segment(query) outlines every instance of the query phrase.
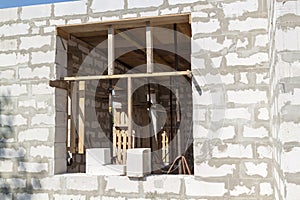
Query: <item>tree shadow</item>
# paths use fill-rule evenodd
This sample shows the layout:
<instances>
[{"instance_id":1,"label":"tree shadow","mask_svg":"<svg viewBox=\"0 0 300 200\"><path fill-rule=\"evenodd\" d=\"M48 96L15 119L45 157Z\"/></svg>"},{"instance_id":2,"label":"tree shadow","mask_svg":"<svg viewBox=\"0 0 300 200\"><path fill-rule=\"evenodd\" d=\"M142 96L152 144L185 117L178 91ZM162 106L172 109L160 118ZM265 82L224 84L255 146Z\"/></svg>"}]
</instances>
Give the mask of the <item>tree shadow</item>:
<instances>
[{"instance_id":1,"label":"tree shadow","mask_svg":"<svg viewBox=\"0 0 300 200\"><path fill-rule=\"evenodd\" d=\"M31 199L30 195L33 191L31 185L26 182L30 181L30 175L26 173L18 173L17 169L19 162L25 161L25 151L21 149L17 150L14 148L22 146L17 142L16 132L15 128L18 125L14 123L15 118L13 114L14 104L9 92L8 95L1 95L0 98L0 199L12 199L16 198L17 193L22 194L17 198L27 200Z\"/></svg>"}]
</instances>

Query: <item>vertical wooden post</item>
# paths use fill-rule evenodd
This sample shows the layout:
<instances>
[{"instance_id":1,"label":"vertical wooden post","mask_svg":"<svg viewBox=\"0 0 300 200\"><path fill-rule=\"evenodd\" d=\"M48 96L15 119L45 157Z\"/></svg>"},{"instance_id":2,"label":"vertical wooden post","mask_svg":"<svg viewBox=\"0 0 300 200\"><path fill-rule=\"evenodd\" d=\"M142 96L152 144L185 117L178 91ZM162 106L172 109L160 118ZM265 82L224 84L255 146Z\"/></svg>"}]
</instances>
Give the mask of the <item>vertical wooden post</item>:
<instances>
[{"instance_id":1,"label":"vertical wooden post","mask_svg":"<svg viewBox=\"0 0 300 200\"><path fill-rule=\"evenodd\" d=\"M83 154L84 152L84 143L85 125L85 81L79 81L79 115L78 132L79 137L78 148L78 152L79 154Z\"/></svg>"},{"instance_id":2,"label":"vertical wooden post","mask_svg":"<svg viewBox=\"0 0 300 200\"><path fill-rule=\"evenodd\" d=\"M127 96L128 100L128 148L131 148L132 146L132 78L130 77L128 77L128 89L127 87L128 91L128 98Z\"/></svg>"},{"instance_id":3,"label":"vertical wooden post","mask_svg":"<svg viewBox=\"0 0 300 200\"><path fill-rule=\"evenodd\" d=\"M70 140L70 149L71 153L76 153L76 128L77 122L76 118L77 114L77 93L78 85L76 81L74 81L71 86L71 123Z\"/></svg>"},{"instance_id":4,"label":"vertical wooden post","mask_svg":"<svg viewBox=\"0 0 300 200\"><path fill-rule=\"evenodd\" d=\"M113 75L114 73L114 62L115 58L114 39L114 28L111 26L109 26L108 33L108 75Z\"/></svg>"},{"instance_id":5,"label":"vertical wooden post","mask_svg":"<svg viewBox=\"0 0 300 200\"><path fill-rule=\"evenodd\" d=\"M114 39L114 28L111 26L109 26L108 33L108 75L113 75L114 73L114 63L115 58ZM113 142L113 112L112 108L113 104L112 99L112 80L109 80L109 118L110 136L110 141ZM112 144L111 145L111 153L113 157L113 153L114 155Z\"/></svg>"},{"instance_id":6,"label":"vertical wooden post","mask_svg":"<svg viewBox=\"0 0 300 200\"><path fill-rule=\"evenodd\" d=\"M146 47L147 63L147 73L152 73L153 71L153 41L152 32L151 28L150 23L148 20L146 23Z\"/></svg>"}]
</instances>

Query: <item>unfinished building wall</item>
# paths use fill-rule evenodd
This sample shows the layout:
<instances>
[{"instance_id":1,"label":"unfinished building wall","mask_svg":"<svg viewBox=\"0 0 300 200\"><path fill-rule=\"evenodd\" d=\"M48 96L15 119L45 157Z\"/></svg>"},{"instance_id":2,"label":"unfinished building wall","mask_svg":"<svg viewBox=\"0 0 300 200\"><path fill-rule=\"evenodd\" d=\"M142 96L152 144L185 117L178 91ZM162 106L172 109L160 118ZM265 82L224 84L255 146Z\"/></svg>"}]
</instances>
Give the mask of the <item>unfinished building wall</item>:
<instances>
[{"instance_id":1,"label":"unfinished building wall","mask_svg":"<svg viewBox=\"0 0 300 200\"><path fill-rule=\"evenodd\" d=\"M299 187L300 183L299 174L300 166L297 158L299 150L299 111L298 113L300 99L299 96L299 81L300 83L299 56L299 11L300 5L298 1L274 1L273 27L272 48L272 54L271 71L272 77L271 92L272 102L272 133L274 141L274 165L275 169L274 173L276 194L276 199L286 199L290 200L299 198Z\"/></svg>"},{"instance_id":2,"label":"unfinished building wall","mask_svg":"<svg viewBox=\"0 0 300 200\"><path fill-rule=\"evenodd\" d=\"M3 133L0 153L1 191L0 198L35 199L106 199L110 198L133 199L173 198L178 199L200 198L205 199L271 199L283 197L291 199L298 194L297 165L284 165L295 161L294 156L299 148L288 146L298 139L295 132L290 131L294 138L285 138L286 129L297 130L297 119L287 111L297 109L296 102L297 89L292 91L286 82L294 84L293 79L283 79L292 76L297 77L295 55L298 47L288 39L279 46L278 63L272 67L280 69L282 65L291 70L289 74L277 76L273 85L284 86L286 93L270 94L270 73L270 58L274 54L268 54L269 43L268 34L269 33L267 0L208 1L204 0L154 0L150 1L126 0L103 1L99 0L80 1L0 10L0 55L1 59L0 68L2 102L1 121ZM65 155L60 153L65 151L65 138L59 138L59 131L65 131L64 121L66 117L59 112L59 104L63 102L56 98L67 94L49 87L48 81L59 78L67 73L66 67L59 68L55 65L67 66L64 58L54 61L66 52L63 46L54 48L60 41L55 36L55 25L76 24L99 21L117 20L135 17L153 16L191 12L192 40L191 66L194 77L193 86L193 123L195 176L170 176L164 175L148 176L143 181L131 180L124 176L89 176L85 174L52 175L56 172L65 172ZM271 123L269 115L270 105L276 106L277 97L293 100L283 100L280 126L282 138L279 143L285 144L283 152L275 155L282 155L283 162L276 161L275 169L272 154L273 149L281 150L271 138L271 133L276 135L276 130L270 131L279 122ZM297 16L287 14L279 18L282 25L278 26L278 34L288 35L297 32ZM281 187L285 177L287 195ZM273 175L275 171L281 176L274 182ZM287 1L286 5L291 5L296 1ZM296 23L285 23L292 18ZM202 95L200 95L198 84L202 87ZM62 169L55 171L60 165ZM278 80L285 81L282 85ZM284 5L282 2L275 5Z\"/></svg>"}]
</instances>

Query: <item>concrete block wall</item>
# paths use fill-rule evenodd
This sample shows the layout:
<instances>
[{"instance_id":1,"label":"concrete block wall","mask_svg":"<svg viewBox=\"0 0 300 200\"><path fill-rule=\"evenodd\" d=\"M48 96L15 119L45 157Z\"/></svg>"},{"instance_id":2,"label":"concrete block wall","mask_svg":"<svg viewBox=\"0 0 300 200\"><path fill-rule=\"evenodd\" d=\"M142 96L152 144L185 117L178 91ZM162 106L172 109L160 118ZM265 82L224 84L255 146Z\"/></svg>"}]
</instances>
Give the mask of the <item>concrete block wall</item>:
<instances>
[{"instance_id":1,"label":"concrete block wall","mask_svg":"<svg viewBox=\"0 0 300 200\"><path fill-rule=\"evenodd\" d=\"M288 1L284 2L278 1L273 6L273 13L272 17L273 25L271 37L272 44L270 49L270 54L272 57L270 74L272 74L271 87L271 97L272 104L271 115L272 137L274 141L274 159L275 197L278 199L286 199L290 200L297 199L300 194L299 191L300 186L299 171L300 171L299 164L297 160L297 153L299 149L299 138L298 134L299 130L299 113L297 112L300 103L299 94L300 73L299 69L299 41L298 37L300 25L298 21L300 12L298 10L300 5L298 1Z\"/></svg>"},{"instance_id":2,"label":"concrete block wall","mask_svg":"<svg viewBox=\"0 0 300 200\"><path fill-rule=\"evenodd\" d=\"M0 159L1 187L1 198L31 199L172 199L294 199L299 195L298 166L295 162L299 148L297 135L299 116L294 112L298 107L297 99L298 92L298 43L289 39L294 37L297 42L298 26L298 1L241 0L228 1L186 0L116 0L107 2L102 0L84 0L80 1L5 9L0 10L0 37L1 127ZM191 13L192 39L192 50L191 61L194 80L202 87L203 93L201 97L193 84L193 123L195 170L195 176L150 176L141 181L130 180L126 177L106 177L88 176L84 174L64 175L53 175L65 158L58 158L55 152L62 146L63 140L58 133L64 129L59 122L64 120L65 116L59 114L59 101L55 94L63 92L49 87L48 81L67 75L65 41L55 37L55 26L60 25L123 19L127 18L170 14Z\"/></svg>"}]
</instances>

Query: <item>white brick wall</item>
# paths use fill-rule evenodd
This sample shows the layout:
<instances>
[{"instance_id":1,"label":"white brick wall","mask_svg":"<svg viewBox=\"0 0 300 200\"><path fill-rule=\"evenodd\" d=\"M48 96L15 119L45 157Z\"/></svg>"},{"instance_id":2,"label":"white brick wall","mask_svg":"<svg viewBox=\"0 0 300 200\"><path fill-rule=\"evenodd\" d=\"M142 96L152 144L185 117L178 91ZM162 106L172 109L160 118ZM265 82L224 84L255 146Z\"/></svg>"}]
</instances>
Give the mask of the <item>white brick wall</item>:
<instances>
[{"instance_id":1,"label":"white brick wall","mask_svg":"<svg viewBox=\"0 0 300 200\"><path fill-rule=\"evenodd\" d=\"M41 67L32 69L28 67L24 68L19 68L19 78L22 79L35 79L50 78L50 67L45 66Z\"/></svg>"},{"instance_id":2,"label":"white brick wall","mask_svg":"<svg viewBox=\"0 0 300 200\"><path fill-rule=\"evenodd\" d=\"M254 11L258 11L258 7L259 5L258 0L247 0L245 1L238 1L230 3L222 3L222 7L224 14L226 18L231 17L237 17L241 16L245 13L254 12Z\"/></svg>"},{"instance_id":3,"label":"white brick wall","mask_svg":"<svg viewBox=\"0 0 300 200\"><path fill-rule=\"evenodd\" d=\"M268 20L265 18L247 18L247 19L243 21L237 20L230 20L229 23L228 29L230 30L234 30L242 32L250 31L260 29L267 30L268 26Z\"/></svg>"},{"instance_id":4,"label":"white brick wall","mask_svg":"<svg viewBox=\"0 0 300 200\"><path fill-rule=\"evenodd\" d=\"M17 39L5 39L3 40L4 39L0 40L0 51L5 51L16 50L18 46L17 41Z\"/></svg>"},{"instance_id":5,"label":"white brick wall","mask_svg":"<svg viewBox=\"0 0 300 200\"><path fill-rule=\"evenodd\" d=\"M264 127L254 128L246 126L244 126L243 136L245 137L252 138L261 138L268 137L269 135L269 131Z\"/></svg>"},{"instance_id":6,"label":"white brick wall","mask_svg":"<svg viewBox=\"0 0 300 200\"><path fill-rule=\"evenodd\" d=\"M224 148L226 149L219 149L218 147L214 147L212 154L213 157L218 158L252 158L253 156L252 148L251 145L233 144L226 144L228 145Z\"/></svg>"},{"instance_id":7,"label":"white brick wall","mask_svg":"<svg viewBox=\"0 0 300 200\"><path fill-rule=\"evenodd\" d=\"M13 170L13 162L10 160L6 160L4 161L0 161L0 172L12 172Z\"/></svg>"},{"instance_id":8,"label":"white brick wall","mask_svg":"<svg viewBox=\"0 0 300 200\"><path fill-rule=\"evenodd\" d=\"M227 61L227 65L230 66L235 66L239 65L244 66L249 66L258 64L262 64L264 62L268 62L268 58L269 58L267 53L263 53L261 52L245 57L241 57L236 53L228 53L225 57Z\"/></svg>"},{"instance_id":9,"label":"white brick wall","mask_svg":"<svg viewBox=\"0 0 300 200\"><path fill-rule=\"evenodd\" d=\"M195 173L197 176L204 177L220 177L230 175L232 175L234 170L236 169L236 167L233 163L232 165L224 164L220 166L217 166L211 165L207 162L203 162L195 167Z\"/></svg>"},{"instance_id":10,"label":"white brick wall","mask_svg":"<svg viewBox=\"0 0 300 200\"><path fill-rule=\"evenodd\" d=\"M69 174L71 175L66 176L66 188L70 190L76 190L89 191L98 190L98 183L97 176L91 176L84 174L81 175L77 174L73 175Z\"/></svg>"},{"instance_id":11,"label":"white brick wall","mask_svg":"<svg viewBox=\"0 0 300 200\"><path fill-rule=\"evenodd\" d=\"M178 177L167 176L163 176L159 175L160 176L151 176L147 177L147 179L143 184L144 192L149 193L156 193L160 194L169 193L180 194L181 184L182 180Z\"/></svg>"},{"instance_id":12,"label":"white brick wall","mask_svg":"<svg viewBox=\"0 0 300 200\"><path fill-rule=\"evenodd\" d=\"M50 158L54 158L54 148L53 146L51 147L43 145L38 145L40 146L32 147L30 149L30 156L33 157Z\"/></svg>"},{"instance_id":13,"label":"white brick wall","mask_svg":"<svg viewBox=\"0 0 300 200\"><path fill-rule=\"evenodd\" d=\"M55 52L53 51L50 51L46 52L33 52L32 55L31 63L33 64L48 63L54 63L55 59Z\"/></svg>"},{"instance_id":14,"label":"white brick wall","mask_svg":"<svg viewBox=\"0 0 300 200\"><path fill-rule=\"evenodd\" d=\"M263 177L267 177L268 173L267 168L268 170L268 166L267 163L258 163L258 164L251 162L245 162L244 165L245 163L246 170L246 174L250 176L257 175Z\"/></svg>"},{"instance_id":15,"label":"white brick wall","mask_svg":"<svg viewBox=\"0 0 300 200\"><path fill-rule=\"evenodd\" d=\"M105 190L107 192L111 190L113 191L114 189L116 192L125 193L138 193L139 189L139 183L136 181L130 181L130 179L128 177L124 176L107 176L109 177L105 177L105 179L107 182L107 184ZM127 187L124 187L125 186Z\"/></svg>"},{"instance_id":16,"label":"white brick wall","mask_svg":"<svg viewBox=\"0 0 300 200\"><path fill-rule=\"evenodd\" d=\"M19 23L14 23L16 24L4 25L0 26L0 36L10 36L19 35L28 34L29 32L29 28L31 27L27 24Z\"/></svg>"}]
</instances>

